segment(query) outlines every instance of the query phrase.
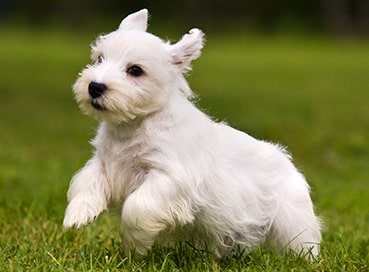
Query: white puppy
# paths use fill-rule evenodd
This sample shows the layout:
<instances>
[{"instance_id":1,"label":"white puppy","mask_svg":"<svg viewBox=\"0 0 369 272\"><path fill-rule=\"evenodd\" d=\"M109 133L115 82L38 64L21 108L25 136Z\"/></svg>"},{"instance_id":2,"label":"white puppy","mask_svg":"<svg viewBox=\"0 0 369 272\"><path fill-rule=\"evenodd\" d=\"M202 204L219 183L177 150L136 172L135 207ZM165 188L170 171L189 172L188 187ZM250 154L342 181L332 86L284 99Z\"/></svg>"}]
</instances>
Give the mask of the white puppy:
<instances>
[{"instance_id":1,"label":"white puppy","mask_svg":"<svg viewBox=\"0 0 369 272\"><path fill-rule=\"evenodd\" d=\"M190 69L191 61L199 57L204 41L204 34L198 29L192 29L178 42L172 45L146 32L148 12L144 9L125 18L116 31L100 36L92 47L92 58L94 63L82 71L73 88L77 102L83 112L101 121L97 134L92 143L95 148L94 155L73 178L68 193L68 206L65 213L64 228L79 228L92 222L103 211L119 208L121 218L121 234L124 248L128 251L132 250L141 255L146 253L155 242L175 242L178 238L190 240L197 246L208 246L222 256L233 248L240 247L248 250L264 242L270 242L280 249L289 248L298 252L318 254L321 237L319 219L315 215L309 193L309 187L304 178L296 169L284 149L279 146L256 139L223 123L216 123L191 103L192 93L183 75Z\"/></svg>"}]
</instances>

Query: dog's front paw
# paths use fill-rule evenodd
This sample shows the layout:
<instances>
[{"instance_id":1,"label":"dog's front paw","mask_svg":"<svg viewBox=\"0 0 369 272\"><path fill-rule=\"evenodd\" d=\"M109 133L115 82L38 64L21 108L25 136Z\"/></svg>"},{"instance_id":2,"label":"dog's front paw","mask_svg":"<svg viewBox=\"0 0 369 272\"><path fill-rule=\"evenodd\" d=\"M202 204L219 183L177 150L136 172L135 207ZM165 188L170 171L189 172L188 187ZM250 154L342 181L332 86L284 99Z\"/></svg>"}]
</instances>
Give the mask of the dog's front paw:
<instances>
[{"instance_id":1,"label":"dog's front paw","mask_svg":"<svg viewBox=\"0 0 369 272\"><path fill-rule=\"evenodd\" d=\"M76 198L71 201L68 205L67 209L66 209L64 218L63 225L65 229L72 228L80 228L87 225L92 222L97 218L100 213L107 209L103 207L94 201L88 200L85 198Z\"/></svg>"}]
</instances>

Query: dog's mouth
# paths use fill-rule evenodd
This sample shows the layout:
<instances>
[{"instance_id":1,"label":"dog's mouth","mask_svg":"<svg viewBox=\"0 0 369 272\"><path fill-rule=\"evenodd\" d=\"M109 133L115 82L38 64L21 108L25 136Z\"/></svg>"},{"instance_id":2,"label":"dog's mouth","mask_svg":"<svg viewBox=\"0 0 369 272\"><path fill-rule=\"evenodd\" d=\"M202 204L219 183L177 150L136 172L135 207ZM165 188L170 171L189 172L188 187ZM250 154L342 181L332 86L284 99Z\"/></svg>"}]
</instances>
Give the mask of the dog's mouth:
<instances>
[{"instance_id":1,"label":"dog's mouth","mask_svg":"<svg viewBox=\"0 0 369 272\"><path fill-rule=\"evenodd\" d=\"M100 101L97 99L93 99L91 102L92 107L96 109L97 110L101 111L105 111L107 110L101 102L102 101Z\"/></svg>"}]
</instances>

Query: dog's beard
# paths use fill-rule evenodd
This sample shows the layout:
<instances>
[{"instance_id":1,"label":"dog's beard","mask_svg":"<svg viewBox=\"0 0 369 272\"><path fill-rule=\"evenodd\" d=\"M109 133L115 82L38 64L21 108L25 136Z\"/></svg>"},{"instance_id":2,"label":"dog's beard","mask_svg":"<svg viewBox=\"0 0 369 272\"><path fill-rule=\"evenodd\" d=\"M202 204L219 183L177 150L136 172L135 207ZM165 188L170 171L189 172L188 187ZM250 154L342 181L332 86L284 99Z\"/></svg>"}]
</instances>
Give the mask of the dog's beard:
<instances>
[{"instance_id":1,"label":"dog's beard","mask_svg":"<svg viewBox=\"0 0 369 272\"><path fill-rule=\"evenodd\" d=\"M108 122L121 124L122 123L127 123L133 120L137 117L136 113L132 112L119 108L115 105L110 97L106 96L102 96L98 98L88 98L84 100L78 101L79 106L83 113L92 117L97 120L102 121L108 121Z\"/></svg>"},{"instance_id":2,"label":"dog's beard","mask_svg":"<svg viewBox=\"0 0 369 272\"><path fill-rule=\"evenodd\" d=\"M107 110L103 103L104 102L100 99L93 99L91 102L91 106L97 110L101 111L105 111Z\"/></svg>"}]
</instances>

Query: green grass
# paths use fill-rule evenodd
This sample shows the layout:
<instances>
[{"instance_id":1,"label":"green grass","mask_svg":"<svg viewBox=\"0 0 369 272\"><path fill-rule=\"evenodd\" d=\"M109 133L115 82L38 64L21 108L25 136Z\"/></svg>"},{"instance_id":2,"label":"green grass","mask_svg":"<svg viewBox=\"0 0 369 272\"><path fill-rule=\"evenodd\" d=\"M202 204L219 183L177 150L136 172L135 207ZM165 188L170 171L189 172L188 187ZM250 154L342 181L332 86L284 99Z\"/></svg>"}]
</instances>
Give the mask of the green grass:
<instances>
[{"instance_id":1,"label":"green grass","mask_svg":"<svg viewBox=\"0 0 369 272\"><path fill-rule=\"evenodd\" d=\"M194 63L194 70L189 78L191 85L201 98L199 105L208 113L258 138L273 141L288 146L298 167L305 173L312 187L312 194L317 210L326 223L320 259L312 264L293 256L284 256L259 248L249 254L240 252L234 257L219 260L210 252L200 252L186 243L170 248L156 247L143 260L136 260L123 254L120 244L117 218L104 215L94 224L80 231L63 231L62 222L66 199L65 195L69 181L75 171L83 165L92 151L87 141L93 136L96 123L80 113L72 97L71 86L80 70L89 60L88 44L97 33L71 34L64 32L45 33L3 28L0 40L0 225L0 268L6 271L232 271L368 271L369 267L369 141L369 43L365 41L336 41L323 38L282 36L264 37L241 35L218 36L210 35L202 57Z\"/></svg>"}]
</instances>

